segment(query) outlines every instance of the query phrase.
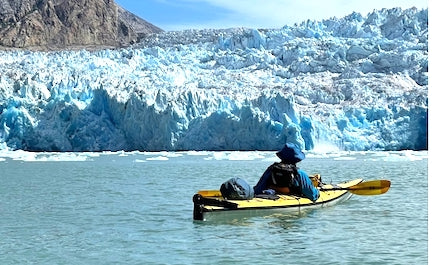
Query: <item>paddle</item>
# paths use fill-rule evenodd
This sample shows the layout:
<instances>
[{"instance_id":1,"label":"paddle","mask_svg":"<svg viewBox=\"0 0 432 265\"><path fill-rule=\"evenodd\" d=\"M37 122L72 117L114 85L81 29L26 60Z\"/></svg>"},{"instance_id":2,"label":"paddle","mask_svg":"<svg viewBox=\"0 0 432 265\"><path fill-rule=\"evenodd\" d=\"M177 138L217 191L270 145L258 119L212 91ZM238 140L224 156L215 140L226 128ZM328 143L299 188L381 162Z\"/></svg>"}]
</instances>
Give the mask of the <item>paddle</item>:
<instances>
[{"instance_id":1,"label":"paddle","mask_svg":"<svg viewBox=\"0 0 432 265\"><path fill-rule=\"evenodd\" d=\"M348 187L343 188L341 187L336 187L328 189L321 189L321 191L343 190L347 190L352 193L358 195L378 195L386 193L389 190L391 183L389 180L375 180L371 181L367 181L359 183L359 184Z\"/></svg>"},{"instance_id":2,"label":"paddle","mask_svg":"<svg viewBox=\"0 0 432 265\"><path fill-rule=\"evenodd\" d=\"M359 184L348 187L342 188L344 187L336 187L325 189L320 189L320 191L347 190L352 193L358 195L378 195L386 193L389 190L391 183L389 180L373 180L371 181L367 181L359 183ZM223 197L219 190L201 190L197 192L204 197Z\"/></svg>"},{"instance_id":3,"label":"paddle","mask_svg":"<svg viewBox=\"0 0 432 265\"><path fill-rule=\"evenodd\" d=\"M202 195L204 197L222 197L222 195L220 191L218 190L201 190L197 192L199 193L198 194Z\"/></svg>"}]
</instances>

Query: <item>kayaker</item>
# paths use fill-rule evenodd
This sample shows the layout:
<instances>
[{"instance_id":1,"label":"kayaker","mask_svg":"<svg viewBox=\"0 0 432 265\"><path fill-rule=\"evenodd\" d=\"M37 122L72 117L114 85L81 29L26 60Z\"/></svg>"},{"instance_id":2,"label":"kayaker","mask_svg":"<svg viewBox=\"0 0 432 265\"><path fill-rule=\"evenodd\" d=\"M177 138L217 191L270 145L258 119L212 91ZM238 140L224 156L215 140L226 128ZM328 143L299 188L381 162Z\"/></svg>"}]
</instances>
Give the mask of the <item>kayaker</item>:
<instances>
[{"instance_id":1,"label":"kayaker","mask_svg":"<svg viewBox=\"0 0 432 265\"><path fill-rule=\"evenodd\" d=\"M305 159L305 155L298 146L292 143L286 143L282 149L275 154L281 159L281 163L275 163L267 168L254 188L254 193L257 194L269 193L292 194L306 197L315 202L319 197L319 190L314 185L306 172L296 167L297 163Z\"/></svg>"}]
</instances>

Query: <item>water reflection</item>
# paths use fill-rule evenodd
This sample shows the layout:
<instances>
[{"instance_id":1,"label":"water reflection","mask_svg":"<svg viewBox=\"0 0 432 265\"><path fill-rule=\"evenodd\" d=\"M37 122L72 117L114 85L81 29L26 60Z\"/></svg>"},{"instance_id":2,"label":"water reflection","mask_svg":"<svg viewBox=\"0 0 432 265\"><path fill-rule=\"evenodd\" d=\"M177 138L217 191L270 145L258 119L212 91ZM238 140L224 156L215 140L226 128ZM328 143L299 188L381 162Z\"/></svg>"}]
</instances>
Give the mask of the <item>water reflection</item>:
<instances>
[{"instance_id":1,"label":"water reflection","mask_svg":"<svg viewBox=\"0 0 432 265\"><path fill-rule=\"evenodd\" d=\"M321 209L281 209L277 210L265 209L267 210L237 211L233 211L225 213L208 214L205 221L193 221L197 225L221 225L244 226L249 226L254 225L258 223L267 223L271 227L279 227L284 229L288 229L295 228L298 224L298 220L307 217L311 212L315 211L319 211Z\"/></svg>"}]
</instances>

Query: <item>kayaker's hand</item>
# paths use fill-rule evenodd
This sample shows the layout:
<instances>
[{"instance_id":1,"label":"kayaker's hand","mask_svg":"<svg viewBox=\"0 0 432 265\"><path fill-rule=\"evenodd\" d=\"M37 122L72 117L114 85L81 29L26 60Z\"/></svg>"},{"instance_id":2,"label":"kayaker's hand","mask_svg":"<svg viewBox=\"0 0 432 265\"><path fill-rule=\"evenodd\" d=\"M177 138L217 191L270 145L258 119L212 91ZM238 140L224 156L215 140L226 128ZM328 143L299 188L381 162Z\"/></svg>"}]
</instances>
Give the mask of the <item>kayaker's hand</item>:
<instances>
[{"instance_id":1,"label":"kayaker's hand","mask_svg":"<svg viewBox=\"0 0 432 265\"><path fill-rule=\"evenodd\" d=\"M262 193L264 194L271 195L275 195L276 194L275 190L271 189L266 189L265 191L264 189Z\"/></svg>"}]
</instances>

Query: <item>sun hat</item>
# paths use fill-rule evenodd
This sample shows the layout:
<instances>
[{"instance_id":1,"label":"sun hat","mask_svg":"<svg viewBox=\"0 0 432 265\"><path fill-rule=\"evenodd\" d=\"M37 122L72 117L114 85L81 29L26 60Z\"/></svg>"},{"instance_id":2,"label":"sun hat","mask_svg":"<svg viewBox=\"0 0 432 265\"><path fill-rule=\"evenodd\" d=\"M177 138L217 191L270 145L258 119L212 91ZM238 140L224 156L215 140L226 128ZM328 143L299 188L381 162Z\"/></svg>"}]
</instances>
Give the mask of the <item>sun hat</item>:
<instances>
[{"instance_id":1,"label":"sun hat","mask_svg":"<svg viewBox=\"0 0 432 265\"><path fill-rule=\"evenodd\" d=\"M295 164L305 159L305 155L298 146L292 143L286 143L282 149L275 154L281 159L283 163L294 164Z\"/></svg>"}]
</instances>

